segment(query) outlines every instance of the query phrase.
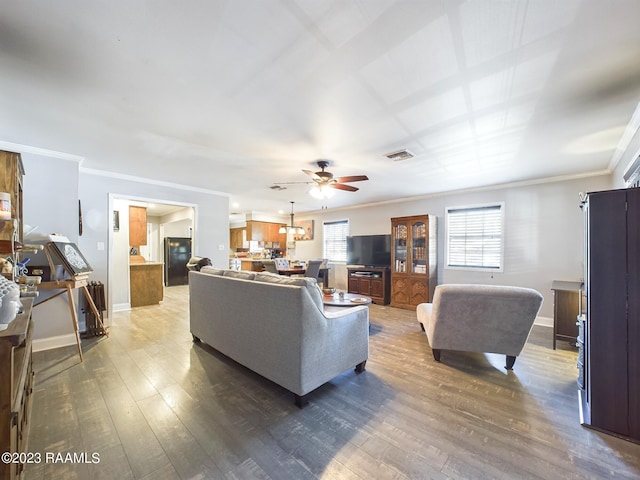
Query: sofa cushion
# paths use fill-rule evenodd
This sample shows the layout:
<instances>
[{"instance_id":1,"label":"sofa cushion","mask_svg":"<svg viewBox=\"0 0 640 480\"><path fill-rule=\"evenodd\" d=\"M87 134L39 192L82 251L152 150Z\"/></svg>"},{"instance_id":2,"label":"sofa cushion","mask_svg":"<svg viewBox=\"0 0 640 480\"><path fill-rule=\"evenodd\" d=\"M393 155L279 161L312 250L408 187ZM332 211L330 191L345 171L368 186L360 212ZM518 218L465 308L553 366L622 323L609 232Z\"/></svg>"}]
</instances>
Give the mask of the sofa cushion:
<instances>
[{"instance_id":1,"label":"sofa cushion","mask_svg":"<svg viewBox=\"0 0 640 480\"><path fill-rule=\"evenodd\" d=\"M254 280L256 274L252 272L243 271L229 270L224 270L223 272L223 276L227 277L243 279L248 280Z\"/></svg>"},{"instance_id":2,"label":"sofa cushion","mask_svg":"<svg viewBox=\"0 0 640 480\"><path fill-rule=\"evenodd\" d=\"M212 266L205 266L200 269L200 273L204 273L212 275L223 275L224 271L223 269L216 268Z\"/></svg>"},{"instance_id":3,"label":"sofa cushion","mask_svg":"<svg viewBox=\"0 0 640 480\"><path fill-rule=\"evenodd\" d=\"M315 304L320 308L322 308L322 293L315 279L304 277L293 277L263 272L261 273L257 273L255 277L255 281L269 283L284 285L300 286L306 288Z\"/></svg>"}]
</instances>

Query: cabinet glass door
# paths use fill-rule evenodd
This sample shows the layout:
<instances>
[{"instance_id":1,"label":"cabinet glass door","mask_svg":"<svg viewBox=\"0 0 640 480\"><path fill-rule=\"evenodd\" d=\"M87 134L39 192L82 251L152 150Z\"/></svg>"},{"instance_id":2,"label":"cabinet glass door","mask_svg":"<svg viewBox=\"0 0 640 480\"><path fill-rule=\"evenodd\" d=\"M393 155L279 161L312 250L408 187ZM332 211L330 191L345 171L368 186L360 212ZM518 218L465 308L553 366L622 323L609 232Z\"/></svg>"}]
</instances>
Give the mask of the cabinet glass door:
<instances>
[{"instance_id":1,"label":"cabinet glass door","mask_svg":"<svg viewBox=\"0 0 640 480\"><path fill-rule=\"evenodd\" d=\"M427 273L427 242L426 244L427 236L427 225L423 222L416 222L411 225L411 244L412 248L411 255L411 269L412 273L425 274Z\"/></svg>"},{"instance_id":2,"label":"cabinet glass door","mask_svg":"<svg viewBox=\"0 0 640 480\"><path fill-rule=\"evenodd\" d=\"M394 246L393 244L394 252L394 263L393 267L395 272L407 272L407 254L408 226L404 223L399 223L394 226L393 236Z\"/></svg>"}]
</instances>

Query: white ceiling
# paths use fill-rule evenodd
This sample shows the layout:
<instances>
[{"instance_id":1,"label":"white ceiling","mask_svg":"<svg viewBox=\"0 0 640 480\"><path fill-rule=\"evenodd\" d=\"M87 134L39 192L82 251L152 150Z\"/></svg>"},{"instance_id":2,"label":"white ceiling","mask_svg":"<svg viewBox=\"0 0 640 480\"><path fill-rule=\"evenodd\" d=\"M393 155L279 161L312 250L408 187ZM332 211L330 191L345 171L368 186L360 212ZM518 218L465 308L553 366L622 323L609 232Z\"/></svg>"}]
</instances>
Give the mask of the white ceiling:
<instances>
[{"instance_id":1,"label":"white ceiling","mask_svg":"<svg viewBox=\"0 0 640 480\"><path fill-rule=\"evenodd\" d=\"M296 200L296 212L380 201L477 186L603 171L611 167L612 155L640 99L640 0L475 0L240 0L89 2L85 0L2 0L0 20L0 141L80 156L83 168L120 173L229 193L232 211L272 213ZM305 194L309 186L299 183L279 192L268 188L277 182L305 182L301 169L313 169L318 158L331 159L330 171L339 176L367 174L371 181L358 183L358 193L339 192L329 201L318 201ZM404 162L392 162L383 155L405 147L417 156Z\"/></svg>"}]
</instances>

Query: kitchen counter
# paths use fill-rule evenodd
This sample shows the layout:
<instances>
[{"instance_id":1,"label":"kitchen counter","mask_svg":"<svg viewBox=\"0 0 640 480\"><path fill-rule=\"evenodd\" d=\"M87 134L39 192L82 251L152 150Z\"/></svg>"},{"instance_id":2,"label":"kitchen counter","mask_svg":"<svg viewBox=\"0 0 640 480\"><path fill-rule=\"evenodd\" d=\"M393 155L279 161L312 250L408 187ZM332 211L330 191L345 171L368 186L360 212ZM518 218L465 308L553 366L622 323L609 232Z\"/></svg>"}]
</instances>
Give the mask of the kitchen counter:
<instances>
[{"instance_id":1,"label":"kitchen counter","mask_svg":"<svg viewBox=\"0 0 640 480\"><path fill-rule=\"evenodd\" d=\"M130 303L131 307L135 307L158 304L163 298L163 262L143 262L130 264Z\"/></svg>"},{"instance_id":2,"label":"kitchen counter","mask_svg":"<svg viewBox=\"0 0 640 480\"><path fill-rule=\"evenodd\" d=\"M246 258L240 258L241 262L241 269L251 271L259 271L259 272L263 270L263 265L262 263L263 259L259 258L252 258L248 257Z\"/></svg>"}]
</instances>

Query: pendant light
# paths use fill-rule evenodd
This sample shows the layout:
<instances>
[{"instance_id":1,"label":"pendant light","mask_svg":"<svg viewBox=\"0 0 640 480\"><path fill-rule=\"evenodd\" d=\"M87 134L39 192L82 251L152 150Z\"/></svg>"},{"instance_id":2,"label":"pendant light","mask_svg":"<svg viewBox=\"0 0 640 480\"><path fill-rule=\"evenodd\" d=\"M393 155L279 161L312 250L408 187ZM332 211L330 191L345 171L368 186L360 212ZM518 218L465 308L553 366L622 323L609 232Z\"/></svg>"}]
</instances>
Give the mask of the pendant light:
<instances>
[{"instance_id":1,"label":"pendant light","mask_svg":"<svg viewBox=\"0 0 640 480\"><path fill-rule=\"evenodd\" d=\"M289 232L302 235L306 232L303 227L297 226L294 225L294 214L293 209L294 203L292 200L291 203L290 226L282 225L277 233L282 234Z\"/></svg>"}]
</instances>

